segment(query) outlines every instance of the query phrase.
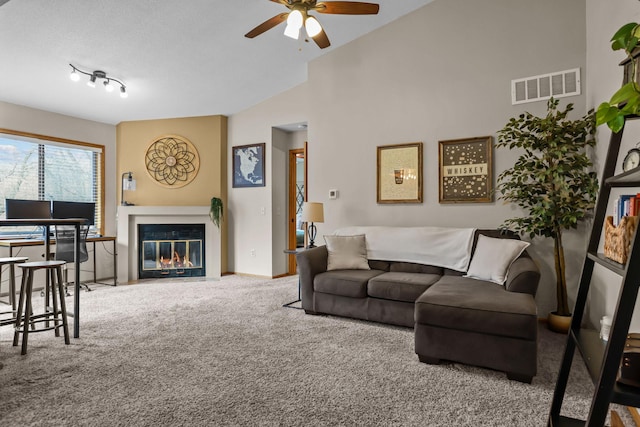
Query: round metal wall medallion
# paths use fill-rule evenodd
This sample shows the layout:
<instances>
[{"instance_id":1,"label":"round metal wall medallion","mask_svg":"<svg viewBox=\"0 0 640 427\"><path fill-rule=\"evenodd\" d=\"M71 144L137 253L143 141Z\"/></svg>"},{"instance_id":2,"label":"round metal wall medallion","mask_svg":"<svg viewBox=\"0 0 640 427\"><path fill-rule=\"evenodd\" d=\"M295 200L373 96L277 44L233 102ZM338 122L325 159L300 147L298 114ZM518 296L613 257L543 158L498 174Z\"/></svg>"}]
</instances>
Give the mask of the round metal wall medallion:
<instances>
[{"instance_id":1,"label":"round metal wall medallion","mask_svg":"<svg viewBox=\"0 0 640 427\"><path fill-rule=\"evenodd\" d=\"M175 135L167 135L156 139L150 144L146 152L145 159L146 170L149 175L157 184L170 188L179 188L185 186L194 180L199 170L199 156L195 147L190 141L183 137Z\"/></svg>"}]
</instances>

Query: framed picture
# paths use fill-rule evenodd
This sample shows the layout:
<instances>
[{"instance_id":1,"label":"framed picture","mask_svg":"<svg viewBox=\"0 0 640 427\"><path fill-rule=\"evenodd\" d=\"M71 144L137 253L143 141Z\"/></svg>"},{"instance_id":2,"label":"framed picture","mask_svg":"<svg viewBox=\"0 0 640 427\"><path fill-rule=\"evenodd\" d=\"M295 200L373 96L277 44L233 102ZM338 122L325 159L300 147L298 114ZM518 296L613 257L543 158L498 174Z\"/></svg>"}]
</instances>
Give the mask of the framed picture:
<instances>
[{"instance_id":1,"label":"framed picture","mask_svg":"<svg viewBox=\"0 0 640 427\"><path fill-rule=\"evenodd\" d=\"M265 186L265 143L246 145L232 147L233 163L233 187L260 187Z\"/></svg>"},{"instance_id":2,"label":"framed picture","mask_svg":"<svg viewBox=\"0 0 640 427\"><path fill-rule=\"evenodd\" d=\"M439 203L493 202L492 152L493 148L491 135L475 138L441 141L439 143Z\"/></svg>"},{"instance_id":3,"label":"framed picture","mask_svg":"<svg viewBox=\"0 0 640 427\"><path fill-rule=\"evenodd\" d=\"M405 144L377 146L377 203L422 203L423 199L422 178L423 156L422 152L423 142Z\"/></svg>"}]
</instances>

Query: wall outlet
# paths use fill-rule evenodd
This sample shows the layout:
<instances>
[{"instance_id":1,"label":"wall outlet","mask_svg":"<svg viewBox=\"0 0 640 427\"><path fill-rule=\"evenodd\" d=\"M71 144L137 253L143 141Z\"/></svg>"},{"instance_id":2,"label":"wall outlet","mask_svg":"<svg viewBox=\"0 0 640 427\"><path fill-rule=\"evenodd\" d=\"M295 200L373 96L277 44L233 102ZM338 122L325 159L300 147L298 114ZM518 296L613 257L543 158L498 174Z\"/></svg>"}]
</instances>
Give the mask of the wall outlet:
<instances>
[{"instance_id":1,"label":"wall outlet","mask_svg":"<svg viewBox=\"0 0 640 427\"><path fill-rule=\"evenodd\" d=\"M329 199L337 199L338 197L338 190L336 189L332 189L330 190L329 191Z\"/></svg>"},{"instance_id":2,"label":"wall outlet","mask_svg":"<svg viewBox=\"0 0 640 427\"><path fill-rule=\"evenodd\" d=\"M255 249L251 249L250 252L251 257L256 257L256 251Z\"/></svg>"},{"instance_id":3,"label":"wall outlet","mask_svg":"<svg viewBox=\"0 0 640 427\"><path fill-rule=\"evenodd\" d=\"M261 207L260 210L260 214L264 216L266 213L266 209L265 207Z\"/></svg>"}]
</instances>

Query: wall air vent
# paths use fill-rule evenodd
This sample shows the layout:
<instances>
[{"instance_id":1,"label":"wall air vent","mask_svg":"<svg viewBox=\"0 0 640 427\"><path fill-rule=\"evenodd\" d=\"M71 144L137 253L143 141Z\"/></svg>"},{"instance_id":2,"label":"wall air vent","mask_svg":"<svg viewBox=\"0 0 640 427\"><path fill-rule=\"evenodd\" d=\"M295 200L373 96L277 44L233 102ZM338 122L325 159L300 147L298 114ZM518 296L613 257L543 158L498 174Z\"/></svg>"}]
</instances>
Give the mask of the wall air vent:
<instances>
[{"instance_id":1,"label":"wall air vent","mask_svg":"<svg viewBox=\"0 0 640 427\"><path fill-rule=\"evenodd\" d=\"M511 85L512 105L544 100L546 100L552 97L557 98L579 95L581 94L580 73L580 68L574 69L512 80Z\"/></svg>"}]
</instances>

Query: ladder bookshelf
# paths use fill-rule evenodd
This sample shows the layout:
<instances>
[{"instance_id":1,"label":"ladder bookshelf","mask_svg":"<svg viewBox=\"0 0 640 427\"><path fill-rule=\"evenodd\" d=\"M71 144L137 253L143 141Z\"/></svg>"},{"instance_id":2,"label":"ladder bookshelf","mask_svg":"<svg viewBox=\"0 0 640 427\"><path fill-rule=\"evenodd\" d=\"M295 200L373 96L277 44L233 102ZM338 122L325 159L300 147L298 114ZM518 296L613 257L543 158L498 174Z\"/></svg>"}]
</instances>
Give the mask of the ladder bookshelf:
<instances>
[{"instance_id":1,"label":"ladder bookshelf","mask_svg":"<svg viewBox=\"0 0 640 427\"><path fill-rule=\"evenodd\" d=\"M628 406L640 407L640 389L617 383L616 378L640 286L640 238L635 234L631 244L628 260L625 265L612 261L597 251L603 230L612 188L629 187L640 187L640 166L622 174L614 175L624 128L620 132L612 134L606 157L591 233L581 275L572 319L553 397L547 426L559 427L576 426L604 426L610 403L615 403ZM608 342L601 340L597 330L583 328L582 323L593 271L595 264L600 265L622 277ZM576 348L578 350L594 383L595 387L587 420L579 420L560 415L563 400ZM630 116L624 121L637 120L639 116Z\"/></svg>"}]
</instances>

